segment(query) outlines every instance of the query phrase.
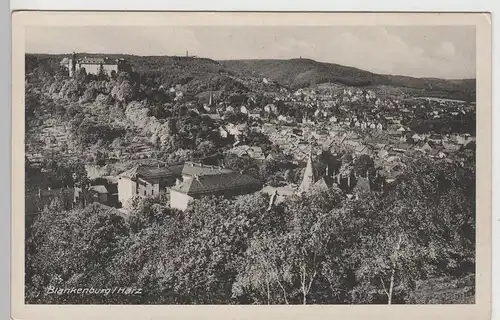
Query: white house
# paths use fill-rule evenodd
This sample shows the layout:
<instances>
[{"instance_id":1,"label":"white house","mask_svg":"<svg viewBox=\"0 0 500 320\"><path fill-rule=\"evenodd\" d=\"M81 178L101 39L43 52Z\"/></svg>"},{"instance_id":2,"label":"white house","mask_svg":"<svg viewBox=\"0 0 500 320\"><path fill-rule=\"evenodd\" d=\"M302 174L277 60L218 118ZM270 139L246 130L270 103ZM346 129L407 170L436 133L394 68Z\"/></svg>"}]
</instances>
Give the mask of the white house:
<instances>
[{"instance_id":1,"label":"white house","mask_svg":"<svg viewBox=\"0 0 500 320\"><path fill-rule=\"evenodd\" d=\"M127 207L129 200L135 196L153 196L158 194L167 188L174 185L176 178L180 177L180 172L181 166L171 166L167 167L159 165L156 166L152 165L148 166L144 165L137 165L132 168L122 173L118 177L118 200L122 205L123 207Z\"/></svg>"}]
</instances>

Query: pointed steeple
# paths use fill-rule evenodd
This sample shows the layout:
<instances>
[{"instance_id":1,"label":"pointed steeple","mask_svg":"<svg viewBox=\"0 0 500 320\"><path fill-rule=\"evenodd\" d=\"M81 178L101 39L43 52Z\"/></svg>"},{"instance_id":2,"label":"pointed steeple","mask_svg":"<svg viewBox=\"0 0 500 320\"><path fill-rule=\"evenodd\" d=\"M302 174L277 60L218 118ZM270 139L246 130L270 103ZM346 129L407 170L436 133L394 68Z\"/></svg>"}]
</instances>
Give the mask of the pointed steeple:
<instances>
[{"instance_id":1,"label":"pointed steeple","mask_svg":"<svg viewBox=\"0 0 500 320\"><path fill-rule=\"evenodd\" d=\"M313 185L315 183L314 170L312 162L312 147L311 149L308 158L308 159L306 167L304 174L303 179L299 187L298 192L301 193L309 191L310 189Z\"/></svg>"},{"instance_id":2,"label":"pointed steeple","mask_svg":"<svg viewBox=\"0 0 500 320\"><path fill-rule=\"evenodd\" d=\"M272 209L272 208L276 203L277 198L278 196L278 192L276 189L272 195L271 195L268 208L267 209L268 211Z\"/></svg>"}]
</instances>

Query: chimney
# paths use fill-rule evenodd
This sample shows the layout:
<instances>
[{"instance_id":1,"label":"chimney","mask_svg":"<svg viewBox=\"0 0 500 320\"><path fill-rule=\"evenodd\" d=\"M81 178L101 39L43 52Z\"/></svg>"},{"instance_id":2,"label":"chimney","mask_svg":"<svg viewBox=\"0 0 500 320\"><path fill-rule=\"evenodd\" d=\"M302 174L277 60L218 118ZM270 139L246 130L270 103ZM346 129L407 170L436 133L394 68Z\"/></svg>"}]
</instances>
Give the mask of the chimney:
<instances>
[{"instance_id":1,"label":"chimney","mask_svg":"<svg viewBox=\"0 0 500 320\"><path fill-rule=\"evenodd\" d=\"M351 175L348 175L347 180L348 178L348 186L350 189L351 185Z\"/></svg>"},{"instance_id":2,"label":"chimney","mask_svg":"<svg viewBox=\"0 0 500 320\"><path fill-rule=\"evenodd\" d=\"M329 174L329 166L327 163L326 168L326 175L328 178Z\"/></svg>"}]
</instances>

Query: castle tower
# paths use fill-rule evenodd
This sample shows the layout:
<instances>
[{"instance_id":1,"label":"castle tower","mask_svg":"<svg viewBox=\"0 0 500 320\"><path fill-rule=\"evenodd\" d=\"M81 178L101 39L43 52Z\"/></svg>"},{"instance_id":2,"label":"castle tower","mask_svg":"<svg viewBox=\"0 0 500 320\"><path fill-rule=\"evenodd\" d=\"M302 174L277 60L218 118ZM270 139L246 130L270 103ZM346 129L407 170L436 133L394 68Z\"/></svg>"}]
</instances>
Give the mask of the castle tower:
<instances>
[{"instance_id":1,"label":"castle tower","mask_svg":"<svg viewBox=\"0 0 500 320\"><path fill-rule=\"evenodd\" d=\"M298 190L298 193L308 192L313 185L315 183L314 170L312 162L312 147L309 155L307 163L302 182L301 183Z\"/></svg>"}]
</instances>

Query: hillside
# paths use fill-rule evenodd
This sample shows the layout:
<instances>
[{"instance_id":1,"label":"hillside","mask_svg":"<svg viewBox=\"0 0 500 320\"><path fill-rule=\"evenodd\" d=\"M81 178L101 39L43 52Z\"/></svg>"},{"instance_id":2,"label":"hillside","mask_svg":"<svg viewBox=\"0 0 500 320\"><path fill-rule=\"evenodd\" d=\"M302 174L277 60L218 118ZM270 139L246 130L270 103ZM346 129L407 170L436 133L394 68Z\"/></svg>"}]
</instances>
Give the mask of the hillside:
<instances>
[{"instance_id":1,"label":"hillside","mask_svg":"<svg viewBox=\"0 0 500 320\"><path fill-rule=\"evenodd\" d=\"M375 89L393 87L398 91L410 96L426 96L475 101L476 84L475 79L453 80L430 78L414 78L405 76L376 74L356 68L306 59L275 60L271 59L257 60L231 60L217 61L206 58L175 56L141 56L118 54L107 54L112 59L123 58L127 60L135 71L141 75L141 83L149 87L169 86L180 84L186 86L187 91L194 95L210 90L223 91L257 91L263 89L260 84L263 77L273 80L279 84L294 90L300 88L312 86L323 83L335 83L350 86L366 87ZM26 54L26 72L29 73L33 66L39 65L34 61L40 59L54 63L58 62L69 55ZM80 56L102 56L102 54L79 53ZM265 91L276 89L267 87Z\"/></svg>"},{"instance_id":2,"label":"hillside","mask_svg":"<svg viewBox=\"0 0 500 320\"><path fill-rule=\"evenodd\" d=\"M236 72L269 78L294 89L327 82L336 83L352 86L391 86L409 89L407 94L414 95L422 95L449 98L475 100L475 79L455 80L449 80L430 78L415 78L403 76L381 75L351 67L342 66L337 64L320 62L308 59L291 59L289 60L228 60L219 62L227 69Z\"/></svg>"}]
</instances>

